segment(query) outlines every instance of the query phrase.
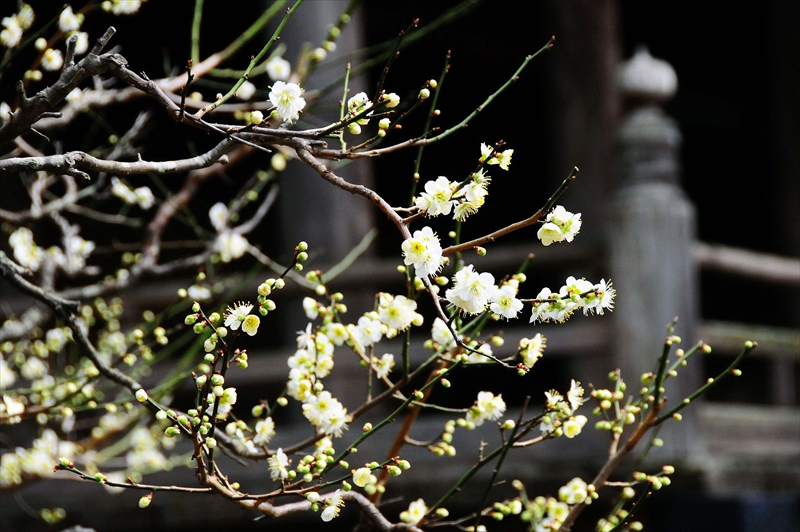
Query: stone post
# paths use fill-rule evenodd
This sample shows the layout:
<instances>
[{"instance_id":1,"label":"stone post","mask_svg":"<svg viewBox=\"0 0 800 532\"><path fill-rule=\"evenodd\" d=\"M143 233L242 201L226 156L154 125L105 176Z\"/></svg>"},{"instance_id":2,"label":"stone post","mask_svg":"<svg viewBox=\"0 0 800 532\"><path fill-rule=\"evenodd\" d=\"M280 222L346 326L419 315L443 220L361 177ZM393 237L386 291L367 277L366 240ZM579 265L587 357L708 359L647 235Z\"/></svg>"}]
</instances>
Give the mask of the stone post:
<instances>
[{"instance_id":1,"label":"stone post","mask_svg":"<svg viewBox=\"0 0 800 532\"><path fill-rule=\"evenodd\" d=\"M695 334L699 305L697 273L691 250L696 234L696 210L680 186L680 149L682 138L676 122L664 113L661 105L673 96L677 89L677 77L672 67L664 61L653 58L645 48L640 48L631 59L622 64L618 73L619 90L628 107L617 136L617 189L611 204L610 251L612 278L618 294L614 315L614 354L616 366L622 370L632 392L638 389L641 374L655 369L657 358L663 346L668 324L677 316L675 331L682 339L681 347L687 348L697 341ZM691 409L687 409L682 422L668 422L661 432L670 456L678 458L701 450L695 432ZM699 359L680 371L679 378L667 380L666 393L670 405L676 404L697 387L700 373Z\"/></svg>"}]
</instances>

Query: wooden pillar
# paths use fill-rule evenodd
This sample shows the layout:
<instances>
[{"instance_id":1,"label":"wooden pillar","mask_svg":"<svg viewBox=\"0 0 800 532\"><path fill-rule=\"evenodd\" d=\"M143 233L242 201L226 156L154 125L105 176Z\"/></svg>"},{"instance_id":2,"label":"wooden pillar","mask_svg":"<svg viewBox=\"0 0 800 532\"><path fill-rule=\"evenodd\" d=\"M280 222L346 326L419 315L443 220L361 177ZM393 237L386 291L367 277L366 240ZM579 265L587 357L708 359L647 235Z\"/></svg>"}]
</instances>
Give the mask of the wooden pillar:
<instances>
[{"instance_id":1,"label":"wooden pillar","mask_svg":"<svg viewBox=\"0 0 800 532\"><path fill-rule=\"evenodd\" d=\"M679 184L681 135L676 122L664 113L661 104L673 96L677 89L677 77L669 63L655 59L643 48L620 67L618 83L621 93L629 105L617 136L617 189L612 203L609 236L612 278L617 289L617 297L614 315L615 343L614 354L616 366L621 368L632 390L638 388L640 374L653 370L664 343L668 325L675 316L680 317L674 332L682 338L681 347L687 348L696 341L695 334L699 306L697 272L690 248L696 237L696 212ZM701 443L694 437L692 409L687 409L682 422L670 422L662 432L669 455L679 457L702 450L694 445ZM698 386L699 359L688 367L681 369L678 378L668 380L666 386L669 405L675 405Z\"/></svg>"}]
</instances>

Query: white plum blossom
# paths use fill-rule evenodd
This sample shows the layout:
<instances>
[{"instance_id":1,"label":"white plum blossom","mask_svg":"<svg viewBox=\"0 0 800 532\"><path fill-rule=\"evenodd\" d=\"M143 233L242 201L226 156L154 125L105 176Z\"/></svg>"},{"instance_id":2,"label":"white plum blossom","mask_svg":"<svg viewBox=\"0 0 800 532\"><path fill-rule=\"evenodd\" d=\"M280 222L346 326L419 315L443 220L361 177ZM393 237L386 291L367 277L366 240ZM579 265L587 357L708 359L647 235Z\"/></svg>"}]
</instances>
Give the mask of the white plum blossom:
<instances>
[{"instance_id":1,"label":"white plum blossom","mask_svg":"<svg viewBox=\"0 0 800 532\"><path fill-rule=\"evenodd\" d=\"M3 17L2 22L3 29L0 33L0 41L6 48L14 48L20 43L23 33L23 29L20 23L18 16L15 14L8 17Z\"/></svg>"},{"instance_id":2,"label":"white plum blossom","mask_svg":"<svg viewBox=\"0 0 800 532\"><path fill-rule=\"evenodd\" d=\"M275 436L275 424L271 417L267 417L266 419L260 420L256 423L255 430L256 434L253 439L253 443L257 445L265 445Z\"/></svg>"},{"instance_id":3,"label":"white plum blossom","mask_svg":"<svg viewBox=\"0 0 800 532\"><path fill-rule=\"evenodd\" d=\"M218 398L219 404L217 411L218 417L225 417L231 411L232 407L236 402L238 398L236 388L230 387L225 389L224 388L222 395Z\"/></svg>"},{"instance_id":4,"label":"white plum blossom","mask_svg":"<svg viewBox=\"0 0 800 532\"><path fill-rule=\"evenodd\" d=\"M424 517L428 510L426 504L422 498L420 498L410 503L408 509L400 513L400 520L407 524L414 525L418 523Z\"/></svg>"},{"instance_id":5,"label":"white plum blossom","mask_svg":"<svg viewBox=\"0 0 800 532\"><path fill-rule=\"evenodd\" d=\"M562 322L569 318L577 308L583 308L585 314L592 312L603 314L606 309L612 310L615 291L611 286L611 282L603 280L595 285L584 279L577 279L569 276L557 295L546 288L542 289L538 295L534 304L530 322L539 321L549 321Z\"/></svg>"},{"instance_id":6,"label":"white plum blossom","mask_svg":"<svg viewBox=\"0 0 800 532\"><path fill-rule=\"evenodd\" d=\"M245 237L240 234L227 230L217 236L214 244L214 248L219 254L222 261L226 263L230 262L235 259L241 258L245 253L249 247L249 243Z\"/></svg>"},{"instance_id":7,"label":"white plum blossom","mask_svg":"<svg viewBox=\"0 0 800 532\"><path fill-rule=\"evenodd\" d=\"M225 204L218 202L213 205L209 211L209 216L212 226L219 232L223 231L227 226L229 215L228 210Z\"/></svg>"},{"instance_id":8,"label":"white plum blossom","mask_svg":"<svg viewBox=\"0 0 800 532\"><path fill-rule=\"evenodd\" d=\"M269 96L270 102L275 106L279 117L285 122L293 122L299 118L299 112L303 110L306 104L302 96L304 90L294 83L286 83L282 81L276 81L272 87Z\"/></svg>"},{"instance_id":9,"label":"white plum blossom","mask_svg":"<svg viewBox=\"0 0 800 532\"><path fill-rule=\"evenodd\" d=\"M189 298L195 301L206 301L211 299L212 295L211 291L208 287L200 285L194 284L187 289L187 293Z\"/></svg>"},{"instance_id":10,"label":"white plum blossom","mask_svg":"<svg viewBox=\"0 0 800 532\"><path fill-rule=\"evenodd\" d=\"M401 246L404 256L404 264L414 266L414 272L417 277L422 277L430 275L434 275L441 269L443 262L442 249L438 238L431 228L427 226L422 229L414 232L412 237L405 240Z\"/></svg>"},{"instance_id":11,"label":"white plum blossom","mask_svg":"<svg viewBox=\"0 0 800 532\"><path fill-rule=\"evenodd\" d=\"M13 385L17 378L17 374L10 367L4 358L0 354L0 390L3 390Z\"/></svg>"},{"instance_id":12,"label":"white plum blossom","mask_svg":"<svg viewBox=\"0 0 800 532\"><path fill-rule=\"evenodd\" d=\"M26 227L20 227L9 236L9 244L13 250L15 260L24 267L36 272L41 266L45 258L44 251L34 243L32 231Z\"/></svg>"},{"instance_id":13,"label":"white plum blossom","mask_svg":"<svg viewBox=\"0 0 800 532\"><path fill-rule=\"evenodd\" d=\"M344 501L341 495L341 490L337 490L331 497L327 499L327 505L321 513L321 519L325 522L329 522L340 514L340 508L344 506Z\"/></svg>"},{"instance_id":14,"label":"white plum blossom","mask_svg":"<svg viewBox=\"0 0 800 532\"><path fill-rule=\"evenodd\" d=\"M228 307L224 315L225 318L224 325L234 331L239 329L240 325L242 325L244 331L244 325L249 315L253 308L253 304L240 302L231 307Z\"/></svg>"},{"instance_id":15,"label":"white plum blossom","mask_svg":"<svg viewBox=\"0 0 800 532\"><path fill-rule=\"evenodd\" d=\"M584 315L590 312L594 312L603 316L605 309L612 310L614 305L614 299L616 292L611 286L612 284L610 280L601 279L601 281L592 287L593 292L583 297L584 302L583 307Z\"/></svg>"},{"instance_id":16,"label":"white plum blossom","mask_svg":"<svg viewBox=\"0 0 800 532\"><path fill-rule=\"evenodd\" d=\"M533 367L536 362L543 356L543 351L546 346L546 338L539 333L538 333L532 338L525 338L521 339L519 344L520 352L523 362L529 369Z\"/></svg>"},{"instance_id":17,"label":"white plum blossom","mask_svg":"<svg viewBox=\"0 0 800 532\"><path fill-rule=\"evenodd\" d=\"M373 356L372 361L373 367L375 368L376 376L381 379L387 376L391 371L395 364L395 360L393 354L386 353L379 359Z\"/></svg>"},{"instance_id":18,"label":"white plum blossom","mask_svg":"<svg viewBox=\"0 0 800 532\"><path fill-rule=\"evenodd\" d=\"M305 313L308 319L312 320L316 319L319 315L319 306L318 302L314 299L310 297L304 297L302 304Z\"/></svg>"},{"instance_id":19,"label":"white plum blossom","mask_svg":"<svg viewBox=\"0 0 800 532\"><path fill-rule=\"evenodd\" d=\"M487 164L492 165L499 165L501 169L508 171L514 150L513 149L509 149L499 153L495 154L495 156L490 159Z\"/></svg>"},{"instance_id":20,"label":"white plum blossom","mask_svg":"<svg viewBox=\"0 0 800 532\"><path fill-rule=\"evenodd\" d=\"M244 100L248 100L256 93L256 88L254 84L248 81L244 81L240 87L236 90L236 96L240 99Z\"/></svg>"},{"instance_id":21,"label":"white plum blossom","mask_svg":"<svg viewBox=\"0 0 800 532\"><path fill-rule=\"evenodd\" d=\"M15 424L21 422L21 415L25 410L25 405L14 396L12 395L3 395L3 401L0 405L0 413L9 416L8 422L11 424Z\"/></svg>"},{"instance_id":22,"label":"white plum blossom","mask_svg":"<svg viewBox=\"0 0 800 532\"><path fill-rule=\"evenodd\" d=\"M562 428L564 436L571 439L578 435L587 421L586 417L582 415L573 416L562 423Z\"/></svg>"},{"instance_id":23,"label":"white plum blossom","mask_svg":"<svg viewBox=\"0 0 800 532\"><path fill-rule=\"evenodd\" d=\"M455 186L444 176L440 176L434 181L429 181L424 184L425 192L421 193L415 200L415 205L429 217L434 217L442 214L449 215L453 206L451 199Z\"/></svg>"},{"instance_id":24,"label":"white plum blossom","mask_svg":"<svg viewBox=\"0 0 800 532\"><path fill-rule=\"evenodd\" d=\"M111 192L114 195L118 197L127 203L136 203L136 198L133 192L125 183L120 180L114 175L111 179L112 183Z\"/></svg>"},{"instance_id":25,"label":"white plum blossom","mask_svg":"<svg viewBox=\"0 0 800 532\"><path fill-rule=\"evenodd\" d=\"M505 150L502 152L496 152L493 146L482 143L480 148L481 154L479 161L482 163L485 162L490 165L499 165L501 169L508 170L514 150L513 149Z\"/></svg>"},{"instance_id":26,"label":"white plum blossom","mask_svg":"<svg viewBox=\"0 0 800 532\"><path fill-rule=\"evenodd\" d=\"M577 476L565 485L560 488L558 494L561 501L569 505L579 504L585 502L589 496L587 483Z\"/></svg>"},{"instance_id":27,"label":"white plum blossom","mask_svg":"<svg viewBox=\"0 0 800 532\"><path fill-rule=\"evenodd\" d=\"M61 69L64 63L63 53L59 50L51 49L47 49L44 54L41 61L41 65L44 70L51 71L55 71Z\"/></svg>"},{"instance_id":28,"label":"white plum blossom","mask_svg":"<svg viewBox=\"0 0 800 532\"><path fill-rule=\"evenodd\" d=\"M472 364L476 364L489 363L494 361L489 357L493 355L491 347L488 343L483 343L478 347L476 351L471 351L466 362Z\"/></svg>"},{"instance_id":29,"label":"white plum blossom","mask_svg":"<svg viewBox=\"0 0 800 532\"><path fill-rule=\"evenodd\" d=\"M131 204L138 204L144 210L149 210L155 202L155 198L150 188L145 186L131 190L126 183L123 182L114 175L111 180L112 182L111 193L121 199L126 203Z\"/></svg>"},{"instance_id":30,"label":"white plum blossom","mask_svg":"<svg viewBox=\"0 0 800 532\"><path fill-rule=\"evenodd\" d=\"M554 224L549 222L543 224L541 228L537 231L537 236L545 247L557 242L561 242L563 239L563 234L560 228Z\"/></svg>"},{"instance_id":31,"label":"white plum blossom","mask_svg":"<svg viewBox=\"0 0 800 532\"><path fill-rule=\"evenodd\" d=\"M576 410L587 400L583 398L584 389L579 382L572 379L570 389L566 394L566 398L574 412Z\"/></svg>"},{"instance_id":32,"label":"white plum blossom","mask_svg":"<svg viewBox=\"0 0 800 532\"><path fill-rule=\"evenodd\" d=\"M359 92L348 100L348 111L350 115L355 116L367 110L372 106L368 96L363 92ZM369 118L364 117L357 119L356 124L365 125L369 123ZM368 113L368 115L372 113Z\"/></svg>"},{"instance_id":33,"label":"white plum blossom","mask_svg":"<svg viewBox=\"0 0 800 532\"><path fill-rule=\"evenodd\" d=\"M137 202L140 207L144 210L149 210L153 205L155 201L155 198L150 188L145 186L137 187L133 192Z\"/></svg>"},{"instance_id":34,"label":"white plum blossom","mask_svg":"<svg viewBox=\"0 0 800 532\"><path fill-rule=\"evenodd\" d=\"M353 471L352 477L353 482L356 486L363 487L367 485L370 481L372 476L371 469L367 467L363 467Z\"/></svg>"},{"instance_id":35,"label":"white plum blossom","mask_svg":"<svg viewBox=\"0 0 800 532\"><path fill-rule=\"evenodd\" d=\"M359 344L365 347L368 347L380 341L383 336L381 322L377 319L367 316L363 316L358 320L358 324L355 330L354 335Z\"/></svg>"},{"instance_id":36,"label":"white plum blossom","mask_svg":"<svg viewBox=\"0 0 800 532\"><path fill-rule=\"evenodd\" d=\"M70 5L68 5L60 14L58 22L59 28L62 32L67 33L79 30L83 20L83 15L81 14L75 15Z\"/></svg>"},{"instance_id":37,"label":"white plum blossom","mask_svg":"<svg viewBox=\"0 0 800 532\"><path fill-rule=\"evenodd\" d=\"M343 345L349 338L349 334L346 327L343 324L336 322L324 325L323 330L328 338L337 346Z\"/></svg>"},{"instance_id":38,"label":"white plum blossom","mask_svg":"<svg viewBox=\"0 0 800 532\"><path fill-rule=\"evenodd\" d=\"M399 106L400 99L399 95L395 93L390 93L381 95L381 102L388 108L393 108Z\"/></svg>"},{"instance_id":39,"label":"white plum blossom","mask_svg":"<svg viewBox=\"0 0 800 532\"><path fill-rule=\"evenodd\" d=\"M309 396L302 408L304 416L308 419L310 423L320 429L326 434L340 437L346 428L350 418L347 414L347 410L343 407L339 401L332 397L330 392L323 391L316 395Z\"/></svg>"},{"instance_id":40,"label":"white plum blossom","mask_svg":"<svg viewBox=\"0 0 800 532\"><path fill-rule=\"evenodd\" d=\"M483 168L472 174L470 182L465 185L452 196L456 202L453 218L458 221L463 221L469 216L477 212L480 207L485 203L485 198L488 193L487 188L491 178L484 173Z\"/></svg>"},{"instance_id":41,"label":"white plum blossom","mask_svg":"<svg viewBox=\"0 0 800 532\"><path fill-rule=\"evenodd\" d=\"M402 331L406 329L416 322L421 321L422 316L416 312L417 302L402 295L393 296L384 292L381 296L378 309L380 322L393 329L398 331Z\"/></svg>"},{"instance_id":42,"label":"white plum blossom","mask_svg":"<svg viewBox=\"0 0 800 532\"><path fill-rule=\"evenodd\" d=\"M273 81L287 80L291 73L291 65L288 61L279 56L274 56L266 63L265 68L268 75Z\"/></svg>"},{"instance_id":43,"label":"white plum blossom","mask_svg":"<svg viewBox=\"0 0 800 532\"><path fill-rule=\"evenodd\" d=\"M144 0L110 0L102 3L102 9L105 11L109 11L116 15L131 15L137 13L141 6Z\"/></svg>"},{"instance_id":44,"label":"white plum blossom","mask_svg":"<svg viewBox=\"0 0 800 532\"><path fill-rule=\"evenodd\" d=\"M494 291L490 298L490 310L494 313L506 319L511 319L516 317L519 312L523 307L523 302L516 298L517 292L514 286L507 284Z\"/></svg>"},{"instance_id":45,"label":"white plum blossom","mask_svg":"<svg viewBox=\"0 0 800 532\"><path fill-rule=\"evenodd\" d=\"M454 286L446 291L446 299L452 304L468 314L477 314L484 311L495 289L494 282L494 277L489 273L479 273L475 271L472 265L468 265L457 272L453 278L454 282Z\"/></svg>"},{"instance_id":46,"label":"white plum blossom","mask_svg":"<svg viewBox=\"0 0 800 532\"><path fill-rule=\"evenodd\" d=\"M479 162L483 163L491 156L494 151L493 147L482 142L480 148L481 155L479 159Z\"/></svg>"},{"instance_id":47,"label":"white plum blossom","mask_svg":"<svg viewBox=\"0 0 800 532\"><path fill-rule=\"evenodd\" d=\"M289 461L287 456L280 447L272 456L268 458L268 464L270 471L270 476L273 481L281 480L282 481L288 478L289 475L288 470Z\"/></svg>"},{"instance_id":48,"label":"white plum blossom","mask_svg":"<svg viewBox=\"0 0 800 532\"><path fill-rule=\"evenodd\" d=\"M226 206L221 203L216 203L211 208L209 212L209 217L212 224L217 231L218 235L214 243L214 248L219 254L222 261L226 263L243 256L249 247L249 243L244 236L226 227L229 219L229 212Z\"/></svg>"},{"instance_id":49,"label":"white plum blossom","mask_svg":"<svg viewBox=\"0 0 800 532\"><path fill-rule=\"evenodd\" d=\"M87 52L89 48L89 37L87 32L81 32L77 31L72 33L70 37L73 35L77 36L77 40L75 48L75 55L81 55Z\"/></svg>"},{"instance_id":50,"label":"white plum blossom","mask_svg":"<svg viewBox=\"0 0 800 532\"><path fill-rule=\"evenodd\" d=\"M440 345L450 348L455 347L456 342L446 323L437 317L433 322L431 334L434 341Z\"/></svg>"},{"instance_id":51,"label":"white plum blossom","mask_svg":"<svg viewBox=\"0 0 800 532\"><path fill-rule=\"evenodd\" d=\"M544 223L537 233L537 237L541 240L543 245L548 246L553 243L564 241L571 242L579 231L582 224L580 213L574 214L568 211L562 206L556 206L547 216Z\"/></svg>"},{"instance_id":52,"label":"white plum blossom","mask_svg":"<svg viewBox=\"0 0 800 532\"><path fill-rule=\"evenodd\" d=\"M484 391L479 393L476 402L467 414L467 420L473 422L476 426L480 426L486 420L495 420L502 416L506 409L506 405L501 395L495 396L492 392Z\"/></svg>"}]
</instances>

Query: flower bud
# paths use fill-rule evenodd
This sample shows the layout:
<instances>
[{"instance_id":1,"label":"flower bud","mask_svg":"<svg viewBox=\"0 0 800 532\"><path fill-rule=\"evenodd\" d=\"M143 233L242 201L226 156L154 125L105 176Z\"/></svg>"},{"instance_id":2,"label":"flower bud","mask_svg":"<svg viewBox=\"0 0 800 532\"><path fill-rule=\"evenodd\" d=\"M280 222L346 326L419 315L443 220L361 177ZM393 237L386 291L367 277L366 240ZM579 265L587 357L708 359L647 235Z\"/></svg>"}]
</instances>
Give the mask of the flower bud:
<instances>
[{"instance_id":1,"label":"flower bud","mask_svg":"<svg viewBox=\"0 0 800 532\"><path fill-rule=\"evenodd\" d=\"M153 495L154 494L150 493L140 498L138 503L139 507L143 509L149 506L151 501L152 501Z\"/></svg>"},{"instance_id":2,"label":"flower bud","mask_svg":"<svg viewBox=\"0 0 800 532\"><path fill-rule=\"evenodd\" d=\"M140 389L136 391L135 396L138 402L142 403L146 402L148 398L147 392L143 389Z\"/></svg>"},{"instance_id":3,"label":"flower bud","mask_svg":"<svg viewBox=\"0 0 800 532\"><path fill-rule=\"evenodd\" d=\"M426 88L423 88L419 93L419 100L424 100L430 97L430 90Z\"/></svg>"}]
</instances>

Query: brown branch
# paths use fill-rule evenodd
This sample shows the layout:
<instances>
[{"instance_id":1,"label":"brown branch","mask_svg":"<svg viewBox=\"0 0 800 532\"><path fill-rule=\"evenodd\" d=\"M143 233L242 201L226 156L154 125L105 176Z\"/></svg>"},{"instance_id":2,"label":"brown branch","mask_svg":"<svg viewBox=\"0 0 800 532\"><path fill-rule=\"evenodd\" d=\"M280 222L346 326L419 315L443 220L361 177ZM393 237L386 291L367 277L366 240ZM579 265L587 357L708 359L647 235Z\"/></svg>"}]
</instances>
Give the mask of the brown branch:
<instances>
[{"instance_id":1,"label":"brown branch","mask_svg":"<svg viewBox=\"0 0 800 532\"><path fill-rule=\"evenodd\" d=\"M0 148L4 147L20 135L27 132L46 113L53 110L80 82L92 76L102 74L118 68L126 62L119 54L110 54L98 55L115 31L112 26L98 41L91 53L76 64L63 68L58 81L29 98L26 95L21 81L17 86L20 107L6 123L0 128Z\"/></svg>"},{"instance_id":2,"label":"brown branch","mask_svg":"<svg viewBox=\"0 0 800 532\"><path fill-rule=\"evenodd\" d=\"M155 173L162 174L184 172L208 167L216 163L227 164L227 159L223 156L233 149L236 143L230 139L224 139L216 146L204 154L185 159L159 162L142 161L130 162L123 162L100 159L81 151L75 151L59 155L39 157L22 157L0 160L0 176L22 172L45 171L56 173L63 173L76 169L110 173L118 175L130 175L148 173Z\"/></svg>"},{"instance_id":3,"label":"brown branch","mask_svg":"<svg viewBox=\"0 0 800 532\"><path fill-rule=\"evenodd\" d=\"M310 511L311 503L305 500L297 502L275 505L269 501L264 501L257 498L242 498L240 493L229 488L222 483L218 477L209 475L206 482L225 497L235 502L240 506L244 508L257 511L270 518L279 518L297 513ZM403 531L422 532L419 528L414 525L402 523L392 523L382 514L378 508L363 495L355 491L339 491L340 495L345 502L352 502L359 505L363 515L379 530L388 531ZM333 493L320 494L320 501L332 497Z\"/></svg>"},{"instance_id":4,"label":"brown branch","mask_svg":"<svg viewBox=\"0 0 800 532\"><path fill-rule=\"evenodd\" d=\"M620 449L608 459L600 471L593 480L592 483L598 489L603 486L605 482L611 474L621 462L636 446L645 434L654 426L659 413L665 403L653 404L649 413L645 419ZM582 504L578 504L573 507L557 532L569 532L572 526L585 507L586 505Z\"/></svg>"}]
</instances>

